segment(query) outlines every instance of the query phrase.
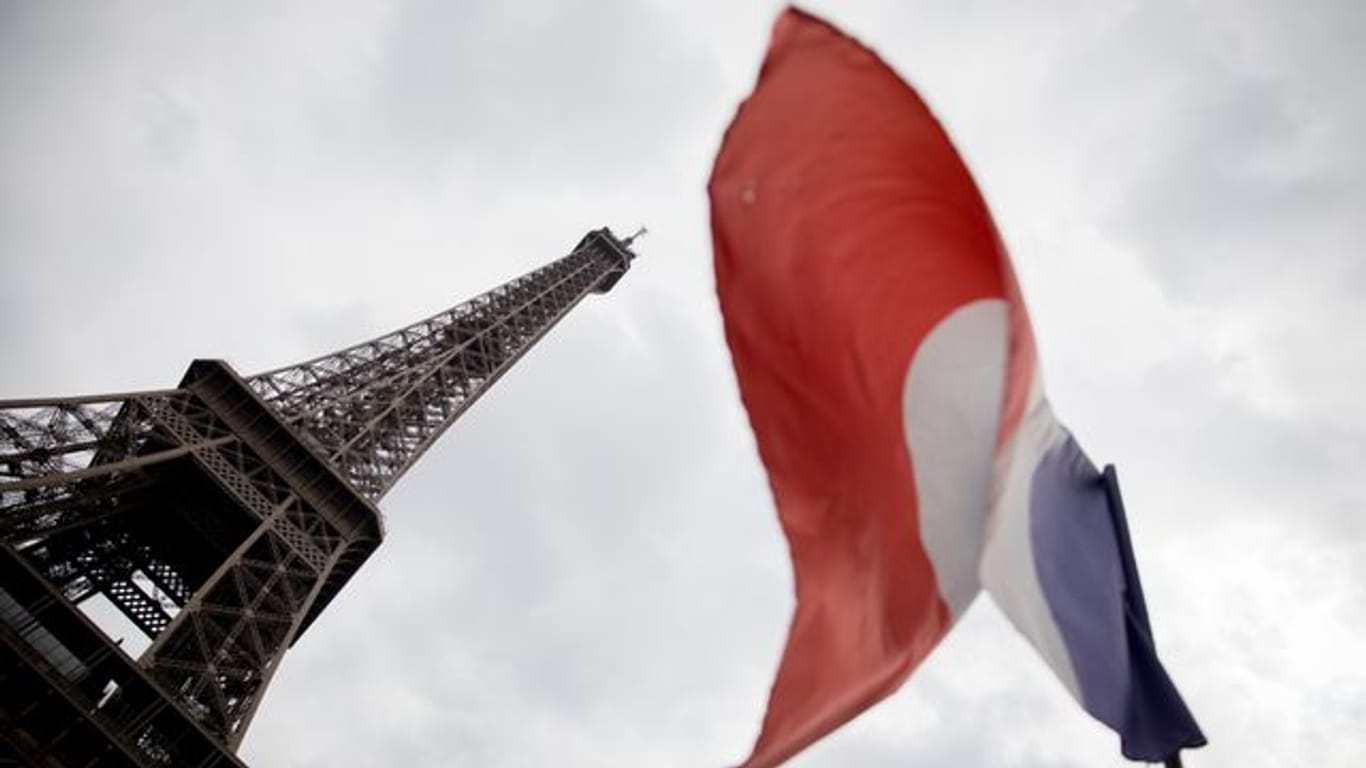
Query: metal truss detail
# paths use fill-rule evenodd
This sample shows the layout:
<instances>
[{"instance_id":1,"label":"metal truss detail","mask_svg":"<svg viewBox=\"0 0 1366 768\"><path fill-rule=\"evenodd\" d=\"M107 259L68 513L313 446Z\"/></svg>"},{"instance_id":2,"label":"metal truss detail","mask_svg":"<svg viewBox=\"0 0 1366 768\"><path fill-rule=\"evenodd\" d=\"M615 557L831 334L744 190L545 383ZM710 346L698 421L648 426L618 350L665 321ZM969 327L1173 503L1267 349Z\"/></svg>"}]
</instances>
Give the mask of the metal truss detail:
<instances>
[{"instance_id":1,"label":"metal truss detail","mask_svg":"<svg viewBox=\"0 0 1366 768\"><path fill-rule=\"evenodd\" d=\"M278 661L299 630L301 623L341 548L328 554L323 568L317 569L280 535L279 525L285 518L283 512L248 540L165 633L160 634L144 659L150 674L206 727L234 748L239 742Z\"/></svg>"},{"instance_id":2,"label":"metal truss detail","mask_svg":"<svg viewBox=\"0 0 1366 768\"><path fill-rule=\"evenodd\" d=\"M0 506L5 512L0 533L8 541L24 535L36 535L69 523L73 514L80 516L96 515L101 507L118 507L117 498L109 502L103 498L128 489L140 470L157 457L146 456L130 463L127 459L142 452L154 428L132 398L115 397L0 403ZM146 395L152 398L162 396L158 393Z\"/></svg>"},{"instance_id":3,"label":"metal truss detail","mask_svg":"<svg viewBox=\"0 0 1366 768\"><path fill-rule=\"evenodd\" d=\"M633 257L628 240L617 240L607 229L590 233L570 255L431 317L391 333L320 358L252 377L248 383L348 479L360 492L372 500L380 499L452 422L548 330L588 293L607 289L625 270Z\"/></svg>"}]
</instances>

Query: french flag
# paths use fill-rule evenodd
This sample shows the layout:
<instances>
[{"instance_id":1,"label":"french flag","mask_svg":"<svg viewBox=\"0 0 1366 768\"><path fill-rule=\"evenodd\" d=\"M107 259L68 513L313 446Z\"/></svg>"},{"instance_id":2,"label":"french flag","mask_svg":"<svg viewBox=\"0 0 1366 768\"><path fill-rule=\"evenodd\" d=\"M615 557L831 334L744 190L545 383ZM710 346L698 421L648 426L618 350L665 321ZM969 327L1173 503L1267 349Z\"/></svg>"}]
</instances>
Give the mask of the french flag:
<instances>
[{"instance_id":1,"label":"french flag","mask_svg":"<svg viewBox=\"0 0 1366 768\"><path fill-rule=\"evenodd\" d=\"M747 766L776 766L898 688L984 588L1088 712L1117 731L1126 757L1157 762L1205 740L1156 657L1112 473L1099 473L1056 418L1044 394L1029 320L1009 259L982 198L942 128L916 94L872 52L819 19L790 8L779 17L756 86L725 134L709 184L717 290L737 377L793 560L797 605L761 732Z\"/></svg>"}]
</instances>

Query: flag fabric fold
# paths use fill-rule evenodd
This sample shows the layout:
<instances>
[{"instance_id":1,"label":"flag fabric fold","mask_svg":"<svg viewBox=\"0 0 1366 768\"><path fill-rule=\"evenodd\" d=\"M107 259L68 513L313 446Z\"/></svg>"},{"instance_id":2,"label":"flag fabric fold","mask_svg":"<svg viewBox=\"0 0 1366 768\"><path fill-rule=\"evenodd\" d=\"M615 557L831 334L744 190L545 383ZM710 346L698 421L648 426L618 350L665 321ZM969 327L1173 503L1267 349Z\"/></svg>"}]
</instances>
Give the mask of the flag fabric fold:
<instances>
[{"instance_id":1,"label":"flag fabric fold","mask_svg":"<svg viewBox=\"0 0 1366 768\"><path fill-rule=\"evenodd\" d=\"M1203 741L1153 653L1145 623L1136 637L1125 610L1125 575L1101 477L1052 414L1042 389L1028 318L1010 263L984 202L944 131L918 96L870 51L819 19L791 8L779 16L757 84L726 133L709 182L717 290L736 373L792 557L797 604L758 740L746 766L777 765L898 688L984 587L1091 714L1121 731L1126 753L1144 757ZM1143 688L1134 682L1144 669L1167 683ZM1154 716L1178 707L1185 719Z\"/></svg>"}]
</instances>

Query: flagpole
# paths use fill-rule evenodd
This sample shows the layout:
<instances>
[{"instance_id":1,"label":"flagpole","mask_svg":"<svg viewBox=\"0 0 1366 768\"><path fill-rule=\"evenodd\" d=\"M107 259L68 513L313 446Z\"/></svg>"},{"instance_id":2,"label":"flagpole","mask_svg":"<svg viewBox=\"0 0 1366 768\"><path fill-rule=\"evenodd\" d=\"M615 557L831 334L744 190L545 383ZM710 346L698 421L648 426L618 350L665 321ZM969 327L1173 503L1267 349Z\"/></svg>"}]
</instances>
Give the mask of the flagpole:
<instances>
[{"instance_id":1,"label":"flagpole","mask_svg":"<svg viewBox=\"0 0 1366 768\"><path fill-rule=\"evenodd\" d=\"M1119 489L1116 467L1112 464L1106 464L1102 476L1108 503L1107 507L1111 517L1117 540L1125 582L1128 587L1126 598L1135 617L1151 642L1152 633L1144 594L1139 576L1121 493ZM1164 760L1164 768L1184 768L1179 750Z\"/></svg>"}]
</instances>

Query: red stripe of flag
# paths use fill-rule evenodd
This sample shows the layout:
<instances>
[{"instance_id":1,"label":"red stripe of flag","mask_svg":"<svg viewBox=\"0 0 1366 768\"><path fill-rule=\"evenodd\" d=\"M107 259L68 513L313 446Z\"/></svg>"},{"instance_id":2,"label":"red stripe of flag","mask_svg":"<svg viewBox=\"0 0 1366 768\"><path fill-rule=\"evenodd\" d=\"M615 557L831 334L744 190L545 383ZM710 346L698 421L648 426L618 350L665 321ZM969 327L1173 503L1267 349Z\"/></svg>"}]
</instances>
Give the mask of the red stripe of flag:
<instances>
[{"instance_id":1,"label":"red stripe of flag","mask_svg":"<svg viewBox=\"0 0 1366 768\"><path fill-rule=\"evenodd\" d=\"M902 388L912 355L930 330L955 309L977 299L1003 298L1011 279L995 229L972 179L942 129L919 97L870 51L815 17L790 9L780 16L756 86L727 131L709 183L717 288L735 369L793 558L797 606L760 736L747 766L775 766L894 691L947 631L951 619L919 537L915 487L902 426ZM1014 353L1011 372L1028 376Z\"/></svg>"}]
</instances>

